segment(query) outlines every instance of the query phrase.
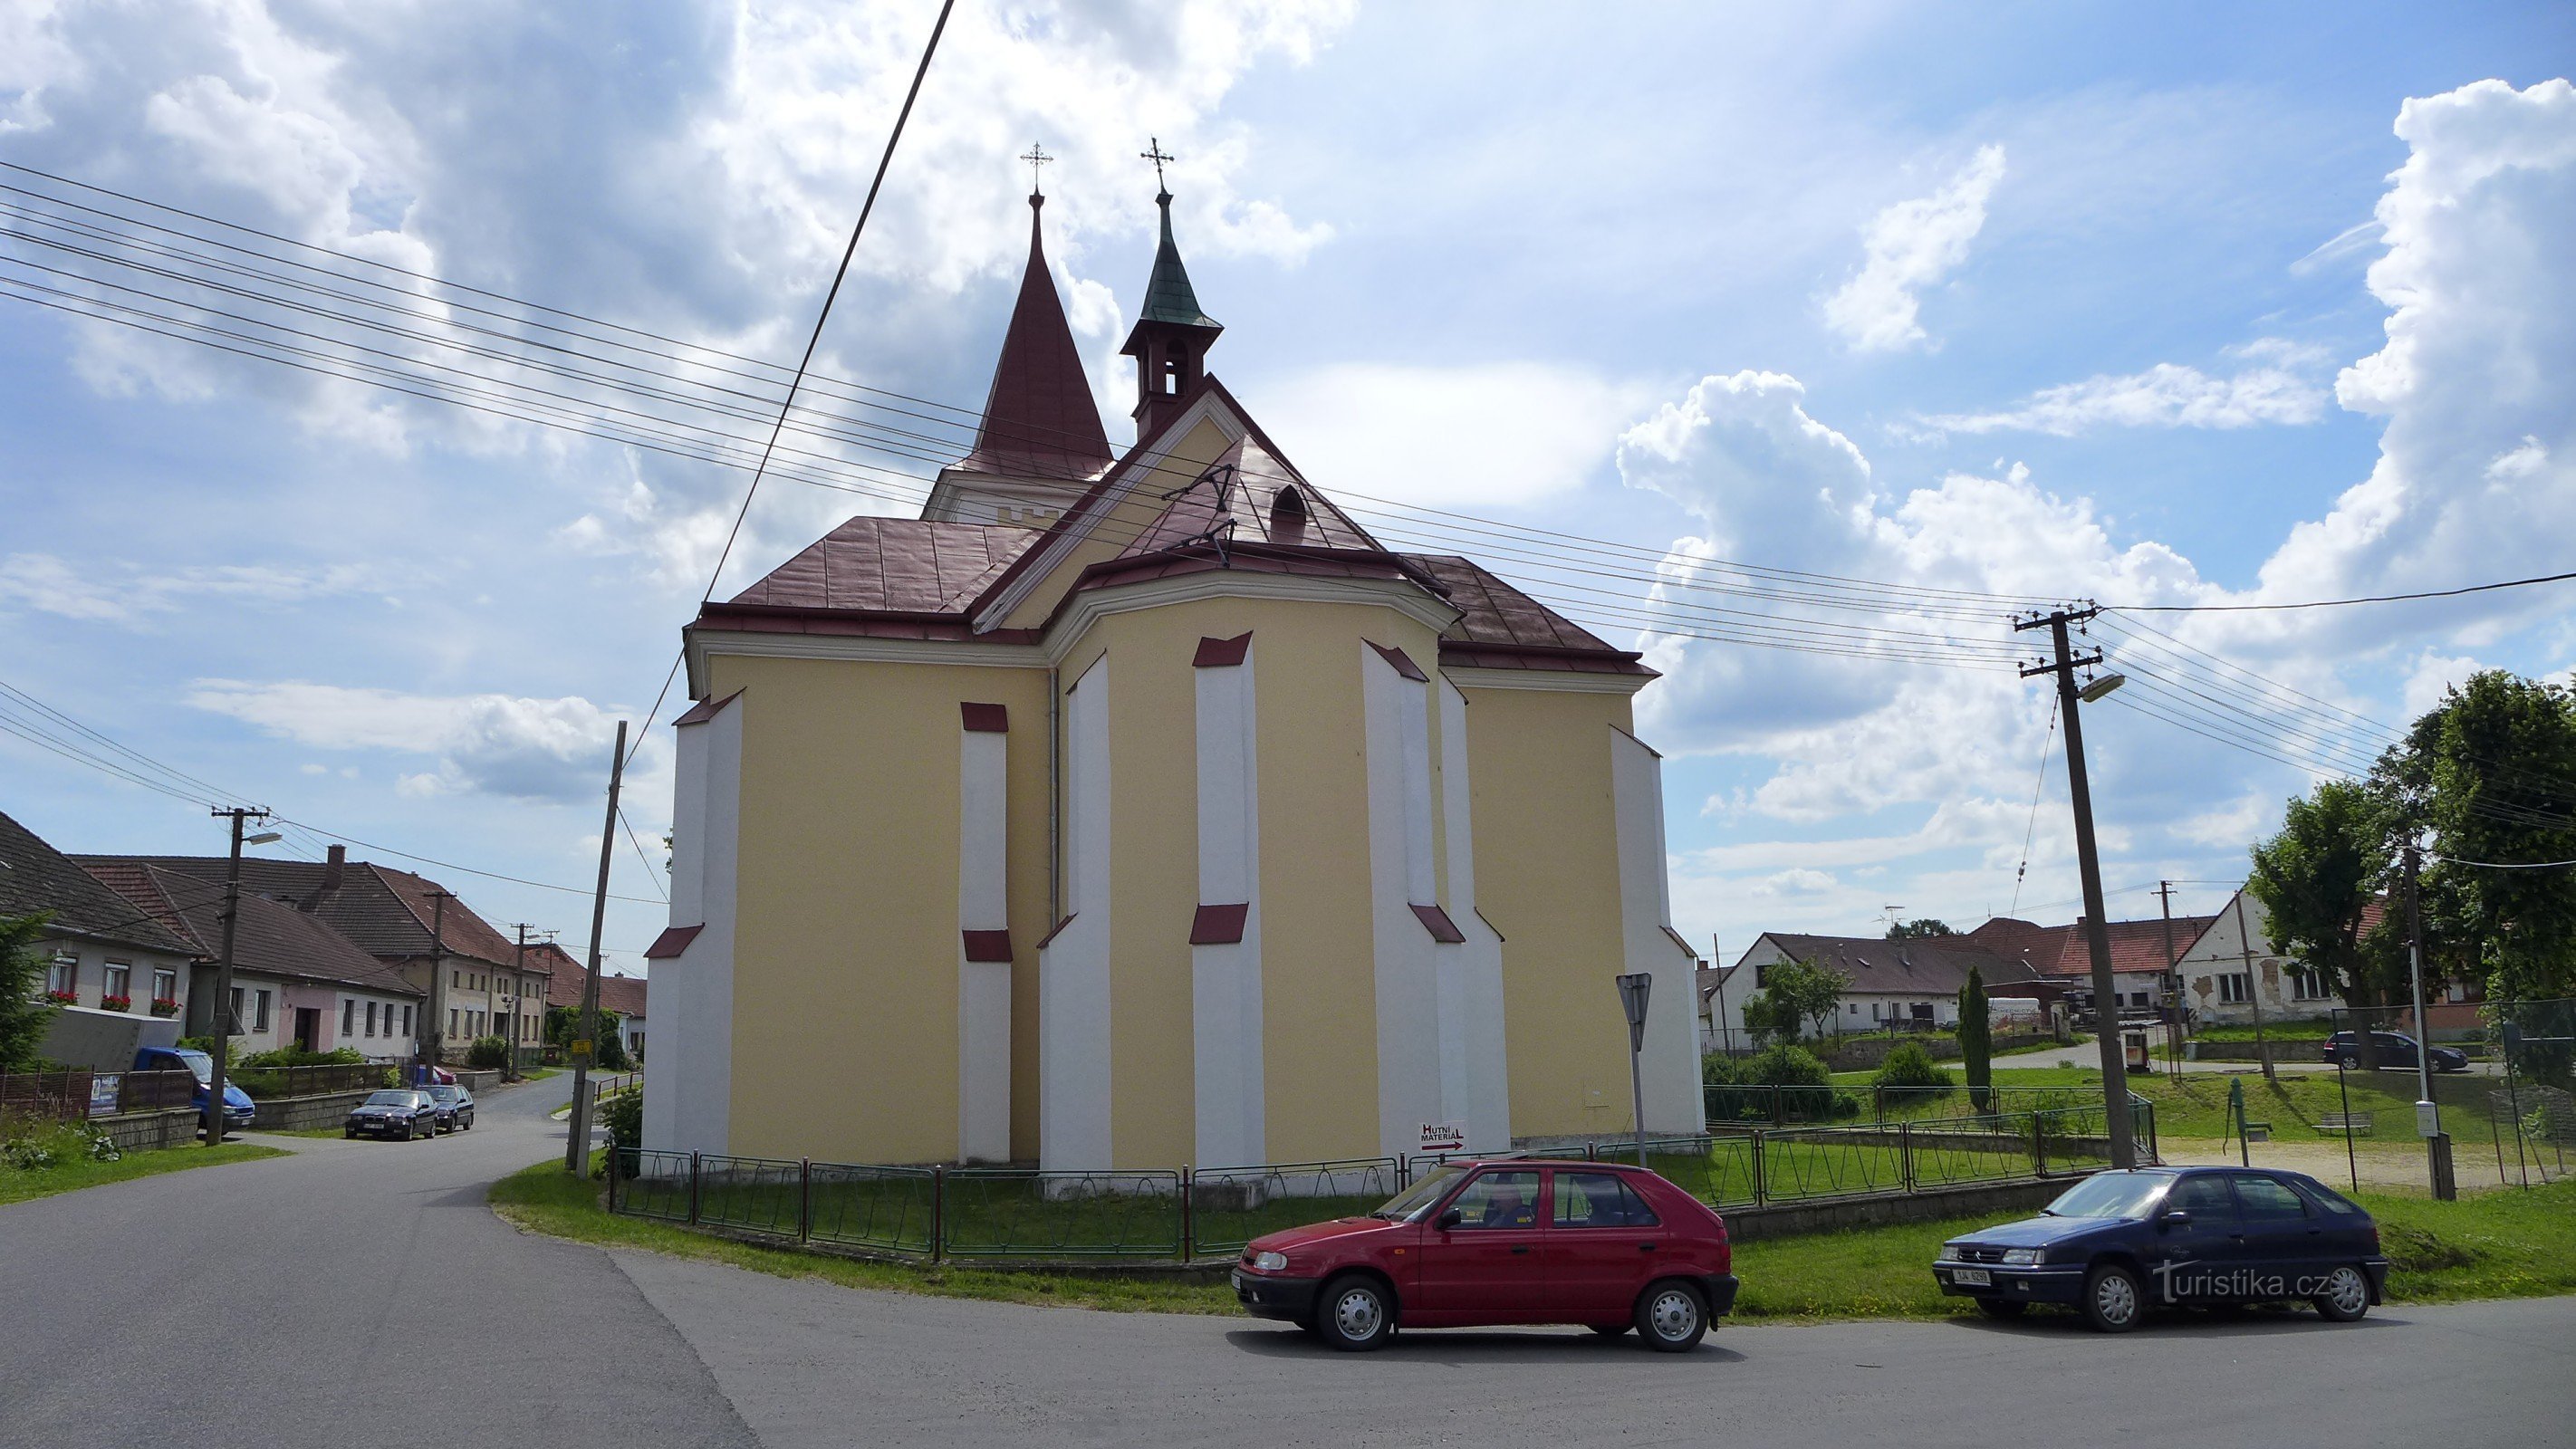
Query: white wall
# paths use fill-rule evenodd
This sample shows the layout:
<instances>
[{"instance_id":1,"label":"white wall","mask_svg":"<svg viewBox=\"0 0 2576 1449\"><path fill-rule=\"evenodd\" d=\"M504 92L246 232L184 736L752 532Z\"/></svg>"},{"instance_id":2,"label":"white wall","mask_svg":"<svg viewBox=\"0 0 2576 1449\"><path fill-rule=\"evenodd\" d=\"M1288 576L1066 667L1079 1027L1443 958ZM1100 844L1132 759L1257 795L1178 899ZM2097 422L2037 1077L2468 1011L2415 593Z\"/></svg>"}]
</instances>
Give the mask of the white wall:
<instances>
[{"instance_id":1,"label":"white wall","mask_svg":"<svg viewBox=\"0 0 2576 1449\"><path fill-rule=\"evenodd\" d=\"M1266 1102L1263 1032L1257 721L1255 675L1258 646L1255 640L1239 664L1197 667L1194 683L1198 844L1197 901L1203 905L1247 905L1244 932L1239 942L1192 946L1193 1004L1194 1161L1201 1166L1253 1165L1266 1161Z\"/></svg>"},{"instance_id":2,"label":"white wall","mask_svg":"<svg viewBox=\"0 0 2576 1449\"><path fill-rule=\"evenodd\" d=\"M648 1044L654 1069L646 1074L643 1146L651 1149L724 1153L729 1144L734 946L738 873L739 795L745 697L736 697L707 720L679 727L677 734L670 925L703 927L680 955L650 964L648 978L653 1008L662 1012L659 1029Z\"/></svg>"},{"instance_id":3,"label":"white wall","mask_svg":"<svg viewBox=\"0 0 2576 1449\"><path fill-rule=\"evenodd\" d=\"M1653 981L1640 1060L1643 1124L1649 1133L1699 1133L1706 1123L1700 1081L1695 985L1696 957L1670 934L1659 754L1615 726L1610 741L1626 972L1648 972ZM1620 1010L1614 973L1605 973L1600 987L1604 1011Z\"/></svg>"},{"instance_id":4,"label":"white wall","mask_svg":"<svg viewBox=\"0 0 2576 1449\"><path fill-rule=\"evenodd\" d=\"M1012 966L1009 961L981 962L965 960L964 931L1007 931L1007 801L1008 733L961 729L959 924L958 1158L962 1162L1006 1163L1010 1156L1010 1049Z\"/></svg>"},{"instance_id":5,"label":"white wall","mask_svg":"<svg viewBox=\"0 0 2576 1449\"><path fill-rule=\"evenodd\" d=\"M1040 1156L1045 1170L1097 1170L1111 1167L1111 1062L1109 949L1111 938L1111 785L1109 739L1110 660L1104 654L1072 687L1062 709L1065 733L1065 906L1070 916L1040 953Z\"/></svg>"},{"instance_id":6,"label":"white wall","mask_svg":"<svg viewBox=\"0 0 2576 1449\"><path fill-rule=\"evenodd\" d=\"M1466 1120L1470 1151L1508 1151L1511 1142L1510 1097L1507 1063L1501 939L1476 908L1466 697L1444 679L1440 682L1441 782L1449 913L1466 940L1461 946L1437 946L1445 1119Z\"/></svg>"},{"instance_id":7,"label":"white wall","mask_svg":"<svg viewBox=\"0 0 2576 1449\"><path fill-rule=\"evenodd\" d=\"M1369 643L1357 645L1363 677L1367 796L1367 842L1371 877L1380 1152L1397 1155L1418 1149L1420 1124L1449 1119L1443 1098L1435 941L1411 906L1435 903L1427 683L1406 677Z\"/></svg>"},{"instance_id":8,"label":"white wall","mask_svg":"<svg viewBox=\"0 0 2576 1449\"><path fill-rule=\"evenodd\" d=\"M2223 1000L2222 976L2248 974L2265 1020L2325 1017L2343 1002L2330 994L2307 999L2298 998L2289 968L2294 964L2271 948L2268 915L2260 900L2240 890L2200 940L2190 943L2177 962L2184 1004L2202 1021L2251 1023L2255 1015L2255 1001L2229 1003Z\"/></svg>"}]
</instances>

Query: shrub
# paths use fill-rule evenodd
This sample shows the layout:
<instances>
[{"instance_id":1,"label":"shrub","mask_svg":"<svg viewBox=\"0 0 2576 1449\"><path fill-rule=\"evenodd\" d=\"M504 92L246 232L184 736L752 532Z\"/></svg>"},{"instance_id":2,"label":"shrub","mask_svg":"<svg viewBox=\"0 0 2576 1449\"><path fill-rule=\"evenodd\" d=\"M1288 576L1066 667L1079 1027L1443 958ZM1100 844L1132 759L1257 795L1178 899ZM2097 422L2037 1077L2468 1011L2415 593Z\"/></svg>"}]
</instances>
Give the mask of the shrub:
<instances>
[{"instance_id":1,"label":"shrub","mask_svg":"<svg viewBox=\"0 0 2576 1449\"><path fill-rule=\"evenodd\" d=\"M1858 1102L1831 1088L1828 1070L1817 1057L1799 1046L1777 1042L1736 1067L1739 1084L1775 1087L1780 1116L1793 1120L1825 1120L1857 1114Z\"/></svg>"},{"instance_id":2,"label":"shrub","mask_svg":"<svg viewBox=\"0 0 2576 1449\"><path fill-rule=\"evenodd\" d=\"M293 1067L332 1065L363 1065L366 1058L353 1048L341 1048L326 1052L318 1052L291 1046L242 1056L231 1065L242 1071L270 1071Z\"/></svg>"},{"instance_id":3,"label":"shrub","mask_svg":"<svg viewBox=\"0 0 2576 1449\"><path fill-rule=\"evenodd\" d=\"M0 1166L23 1171L36 1171L78 1161L114 1162L121 1156L111 1136L85 1121L56 1121L29 1116L0 1117Z\"/></svg>"},{"instance_id":4,"label":"shrub","mask_svg":"<svg viewBox=\"0 0 2576 1449\"><path fill-rule=\"evenodd\" d=\"M1908 1041L1900 1044L1889 1053L1872 1079L1875 1086L1885 1088L1930 1089L1937 1095L1955 1089L1956 1082L1949 1072L1937 1065L1920 1043Z\"/></svg>"},{"instance_id":5,"label":"shrub","mask_svg":"<svg viewBox=\"0 0 2576 1449\"><path fill-rule=\"evenodd\" d=\"M1737 1084L1738 1073L1733 1059L1724 1053L1707 1053L1702 1056L1702 1080L1704 1086L1725 1086Z\"/></svg>"},{"instance_id":6,"label":"shrub","mask_svg":"<svg viewBox=\"0 0 2576 1449\"><path fill-rule=\"evenodd\" d=\"M509 1066L509 1049L507 1041L499 1036L488 1035L474 1040L467 1050L467 1066L477 1069L499 1069Z\"/></svg>"},{"instance_id":7,"label":"shrub","mask_svg":"<svg viewBox=\"0 0 2576 1449\"><path fill-rule=\"evenodd\" d=\"M600 1119L609 1132L612 1147L620 1151L632 1151L640 1146L643 1103L641 1089L629 1089L608 1095L601 1104Z\"/></svg>"}]
</instances>

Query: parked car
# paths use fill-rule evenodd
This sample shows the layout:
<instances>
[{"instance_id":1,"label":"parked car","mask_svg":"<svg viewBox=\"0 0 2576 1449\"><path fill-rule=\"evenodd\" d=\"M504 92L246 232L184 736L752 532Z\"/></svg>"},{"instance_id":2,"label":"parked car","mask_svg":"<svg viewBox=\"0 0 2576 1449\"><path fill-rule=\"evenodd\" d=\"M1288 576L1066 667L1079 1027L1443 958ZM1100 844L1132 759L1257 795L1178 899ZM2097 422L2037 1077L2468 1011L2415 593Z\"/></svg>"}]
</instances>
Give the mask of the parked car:
<instances>
[{"instance_id":1,"label":"parked car","mask_svg":"<svg viewBox=\"0 0 2576 1449\"><path fill-rule=\"evenodd\" d=\"M406 1140L437 1135L440 1108L427 1092L410 1088L378 1089L351 1111L344 1123L344 1139L364 1135Z\"/></svg>"},{"instance_id":2,"label":"parked car","mask_svg":"<svg viewBox=\"0 0 2576 1449\"><path fill-rule=\"evenodd\" d=\"M2306 1301L2336 1323L2360 1320L2382 1298L2388 1266L2374 1220L2359 1206L2301 1173L2240 1168L2156 1168L2100 1172L2069 1188L2036 1217L1989 1228L1946 1242L1931 1269L1944 1295L1970 1297L1992 1317L2017 1316L2033 1303L2073 1305L2097 1331L2126 1332L2152 1307Z\"/></svg>"},{"instance_id":3,"label":"parked car","mask_svg":"<svg viewBox=\"0 0 2576 1449\"><path fill-rule=\"evenodd\" d=\"M2414 1038L2397 1032L2371 1031L2369 1041L2379 1067L2413 1069L2418 1066L2418 1044ZM2323 1047L2323 1061L2350 1070L2363 1064L2359 1038L2355 1032L2347 1030L2334 1033ZM2441 1072L2465 1072L2470 1066L2468 1055L2459 1049L2437 1045L2431 1048L2431 1066Z\"/></svg>"},{"instance_id":4,"label":"parked car","mask_svg":"<svg viewBox=\"0 0 2576 1449\"><path fill-rule=\"evenodd\" d=\"M1293 1322L1334 1348L1353 1352L1380 1348L1397 1329L1574 1323L1612 1337L1635 1328L1653 1349L1677 1353L1697 1346L1712 1319L1730 1311L1737 1287L1725 1225L1715 1212L1663 1178L1635 1167L1604 1163L1503 1160L1454 1162L1437 1168L1371 1213L1270 1234L1246 1245L1232 1279L1240 1304L1256 1316Z\"/></svg>"},{"instance_id":5,"label":"parked car","mask_svg":"<svg viewBox=\"0 0 2576 1449\"><path fill-rule=\"evenodd\" d=\"M213 1059L203 1050L176 1046L180 1026L176 1020L65 1006L54 1013L39 1051L46 1059L71 1067L87 1067L96 1072L152 1072L186 1070L196 1079L191 1104L202 1123L211 1086ZM229 1080L223 1093L226 1135L252 1126L257 1115L254 1101Z\"/></svg>"},{"instance_id":6,"label":"parked car","mask_svg":"<svg viewBox=\"0 0 2576 1449\"><path fill-rule=\"evenodd\" d=\"M471 1091L461 1085L435 1084L423 1089L440 1108L439 1125L446 1131L472 1130L475 1104Z\"/></svg>"}]
</instances>

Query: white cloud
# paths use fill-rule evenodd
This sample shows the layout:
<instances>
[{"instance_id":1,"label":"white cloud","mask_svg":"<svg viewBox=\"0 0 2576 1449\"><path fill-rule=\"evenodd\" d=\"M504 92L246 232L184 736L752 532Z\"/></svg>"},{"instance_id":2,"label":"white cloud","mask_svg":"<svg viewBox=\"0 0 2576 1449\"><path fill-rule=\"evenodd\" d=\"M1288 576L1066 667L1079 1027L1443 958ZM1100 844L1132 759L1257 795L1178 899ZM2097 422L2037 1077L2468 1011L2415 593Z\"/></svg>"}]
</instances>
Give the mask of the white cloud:
<instances>
[{"instance_id":1,"label":"white cloud","mask_svg":"<svg viewBox=\"0 0 2576 1449\"><path fill-rule=\"evenodd\" d=\"M519 799L563 802L596 797L605 787L605 772L614 739L614 716L582 698L539 699L493 694L438 696L294 681L263 684L204 678L194 683L186 700L193 707L235 718L301 744L330 750L375 751L434 758L434 768L401 776L397 788L414 796L483 793Z\"/></svg>"},{"instance_id":2,"label":"white cloud","mask_svg":"<svg viewBox=\"0 0 2576 1449\"><path fill-rule=\"evenodd\" d=\"M1929 337L1918 321L1920 291L1941 281L1966 260L1970 244L1983 227L1988 199L2005 172L2005 153L2001 145L1986 145L1946 184L1929 196L1897 203L1880 212L1864 231L1866 259L1852 278L1824 302L1827 324L1862 352L1900 350L1926 343Z\"/></svg>"},{"instance_id":3,"label":"white cloud","mask_svg":"<svg viewBox=\"0 0 2576 1449\"><path fill-rule=\"evenodd\" d=\"M1611 452L1611 438L1650 401L1642 388L1613 382L1584 369L1540 363L1500 363L1442 367L1345 362L1312 370L1265 390L1258 410L1275 437L1295 440L1290 455L1301 472L1329 493L1337 488L1412 502L1487 507L1523 504L1582 485Z\"/></svg>"},{"instance_id":4,"label":"white cloud","mask_svg":"<svg viewBox=\"0 0 2576 1449\"><path fill-rule=\"evenodd\" d=\"M275 606L358 591L366 582L366 571L348 564L316 569L240 566L199 566L153 569L127 563L70 562L51 554L23 553L0 557L0 609L14 607L64 618L136 626L181 609L216 603Z\"/></svg>"},{"instance_id":5,"label":"white cloud","mask_svg":"<svg viewBox=\"0 0 2576 1449\"><path fill-rule=\"evenodd\" d=\"M2315 355L2272 338L2240 350L2244 355L2283 358L2282 362L2248 367L2229 377L2212 376L2188 365L2160 364L2126 376L2100 375L2043 389L2006 411L1928 416L1921 421L1935 430L1979 434L2013 429L2070 437L2101 427L2235 429L2270 424L2306 425L2322 417L2328 395L2324 386L2300 368Z\"/></svg>"},{"instance_id":6,"label":"white cloud","mask_svg":"<svg viewBox=\"0 0 2576 1449\"><path fill-rule=\"evenodd\" d=\"M1766 877L1752 888L1753 895L1775 897L1813 895L1833 889L1838 883L1835 877L1826 872L1805 868L1793 868Z\"/></svg>"}]
</instances>

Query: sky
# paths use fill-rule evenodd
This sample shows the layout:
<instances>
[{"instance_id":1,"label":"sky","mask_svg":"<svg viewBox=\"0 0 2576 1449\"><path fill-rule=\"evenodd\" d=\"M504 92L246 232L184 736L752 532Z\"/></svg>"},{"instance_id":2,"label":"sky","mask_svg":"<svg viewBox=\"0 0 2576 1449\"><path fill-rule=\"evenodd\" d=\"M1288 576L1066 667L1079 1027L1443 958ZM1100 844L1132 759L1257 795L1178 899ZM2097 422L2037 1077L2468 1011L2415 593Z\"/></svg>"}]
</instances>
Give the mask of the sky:
<instances>
[{"instance_id":1,"label":"sky","mask_svg":"<svg viewBox=\"0 0 2576 1449\"><path fill-rule=\"evenodd\" d=\"M1045 144L1047 250L1115 443L1132 437L1122 340L1152 257L1151 137L1170 153L1175 224L1203 305L1226 325L1209 365L1325 490L1580 539L1665 620L1712 605L1732 563L1949 593L1955 618L1896 606L1869 627L2009 641L2000 595L2152 606L2276 603L2439 588L2564 570L2576 515L2576 16L2561 4L2305 7L1907 4L1535 6L1256 0L1190 5L960 1L817 353L822 376L959 409L980 406L1027 245L1025 149ZM299 822L275 851L311 853L326 834L509 878L425 865L488 917L586 939L613 722L645 718L743 497L741 472L465 411L66 315L0 296L0 679L160 763ZM936 7L892 4L108 3L37 0L0 9L0 159L379 263L780 364L802 350ZM2061 741L2046 683L2003 669L1769 649L1632 626L1598 629L1663 671L1636 709L1664 764L1675 924L1729 960L1766 929L1876 934L1887 917L2072 919L2078 894ZM2361 609L2109 614L2090 637L2134 683L2082 715L2112 914L2215 908L2312 764L2350 763L2476 667L2565 679L2576 654L2568 586ZM67 850L214 853L221 827L188 804L0 735L0 806ZM665 919L656 877L670 798L669 706L636 755L602 948L628 971ZM903 512L895 501L773 478L756 497L717 588L738 589L854 511ZM60 254L0 234L0 276L35 277ZM1548 550L1485 557L1526 582Z\"/></svg>"}]
</instances>

